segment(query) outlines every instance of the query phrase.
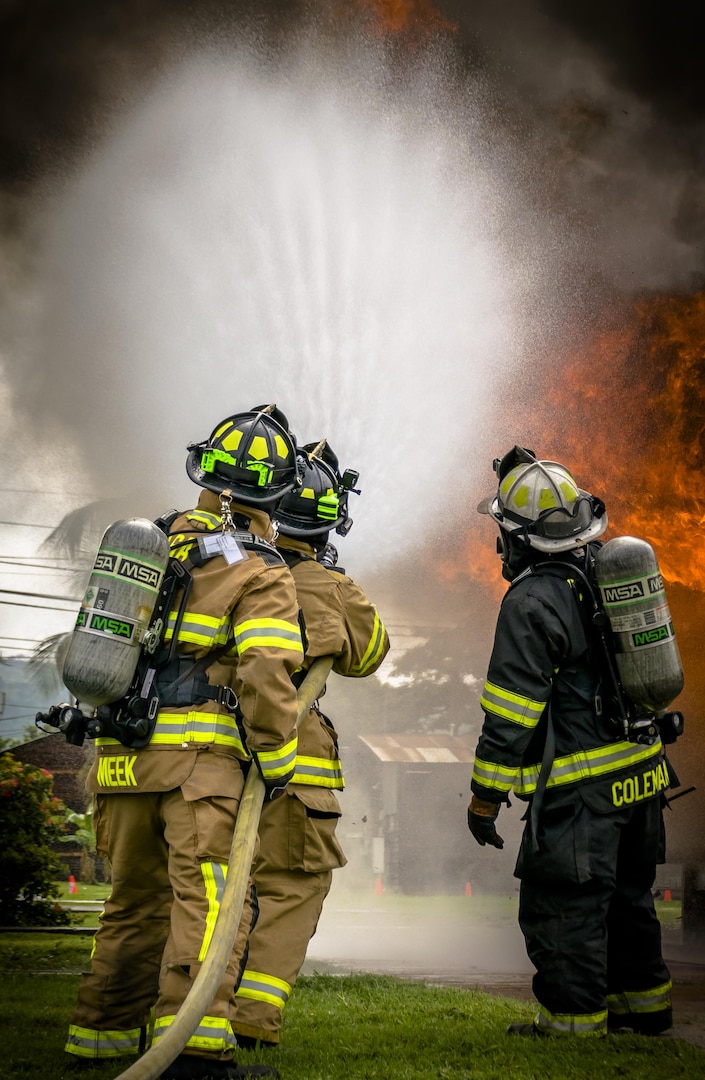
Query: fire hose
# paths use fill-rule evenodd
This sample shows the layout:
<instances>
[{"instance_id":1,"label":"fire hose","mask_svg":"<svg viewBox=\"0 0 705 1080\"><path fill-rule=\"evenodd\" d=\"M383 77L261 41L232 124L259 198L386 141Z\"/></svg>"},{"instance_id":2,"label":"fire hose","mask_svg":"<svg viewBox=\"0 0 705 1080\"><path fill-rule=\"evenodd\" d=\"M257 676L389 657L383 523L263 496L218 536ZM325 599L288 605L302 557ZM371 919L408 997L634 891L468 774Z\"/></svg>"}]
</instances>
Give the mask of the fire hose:
<instances>
[{"instance_id":1,"label":"fire hose","mask_svg":"<svg viewBox=\"0 0 705 1080\"><path fill-rule=\"evenodd\" d=\"M118 1076L115 1080L156 1080L182 1050L206 1013L216 994L231 955L242 913L256 842L265 789L258 770L250 768L244 788L232 842L223 895L211 942L204 960L189 992L174 1020L165 1033L143 1056ZM321 691L332 667L333 657L321 657L314 661L298 691L297 725L301 723Z\"/></svg>"}]
</instances>

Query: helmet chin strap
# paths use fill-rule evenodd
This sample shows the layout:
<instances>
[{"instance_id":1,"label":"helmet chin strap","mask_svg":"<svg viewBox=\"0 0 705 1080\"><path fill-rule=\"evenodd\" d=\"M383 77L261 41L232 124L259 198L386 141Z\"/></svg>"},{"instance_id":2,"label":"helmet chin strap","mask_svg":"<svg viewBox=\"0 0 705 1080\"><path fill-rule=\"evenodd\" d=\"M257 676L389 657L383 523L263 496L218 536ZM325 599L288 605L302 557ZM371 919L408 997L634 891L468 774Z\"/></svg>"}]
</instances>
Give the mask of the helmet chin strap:
<instances>
[{"instance_id":1,"label":"helmet chin strap","mask_svg":"<svg viewBox=\"0 0 705 1080\"><path fill-rule=\"evenodd\" d=\"M498 549L502 562L502 575L505 580L511 582L528 566L537 553L531 548L525 530L511 532L501 529L498 541Z\"/></svg>"}]
</instances>

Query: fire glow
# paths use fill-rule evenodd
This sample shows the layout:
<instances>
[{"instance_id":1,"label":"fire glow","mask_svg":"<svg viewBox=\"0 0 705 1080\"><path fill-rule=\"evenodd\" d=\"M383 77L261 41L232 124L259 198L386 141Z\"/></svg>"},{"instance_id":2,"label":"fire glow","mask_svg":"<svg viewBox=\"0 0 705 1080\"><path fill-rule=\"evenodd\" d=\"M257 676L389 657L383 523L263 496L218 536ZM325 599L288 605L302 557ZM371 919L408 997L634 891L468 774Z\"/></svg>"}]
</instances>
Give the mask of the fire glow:
<instances>
[{"instance_id":1,"label":"fire glow","mask_svg":"<svg viewBox=\"0 0 705 1080\"><path fill-rule=\"evenodd\" d=\"M438 31L453 31L457 28L445 19L437 10L431 0L357 0L358 7L370 14L378 33L416 38L425 38Z\"/></svg>"},{"instance_id":2,"label":"fire glow","mask_svg":"<svg viewBox=\"0 0 705 1080\"><path fill-rule=\"evenodd\" d=\"M697 542L705 521L705 488L703 478L705 351L705 291L688 296L657 296L636 301L628 315L576 351L554 359L544 374L532 408L526 411L531 421L525 430L514 430L513 441L529 447L541 458L561 461L571 469L580 485L605 500L611 525L605 537L634 534L654 546L665 581L705 593L705 550ZM471 522L462 565L445 566L444 577L462 573L500 593L504 591L491 523L484 517ZM488 475L487 491L478 492L478 498L488 494L494 484ZM495 449L499 456L511 447L503 443Z\"/></svg>"}]
</instances>

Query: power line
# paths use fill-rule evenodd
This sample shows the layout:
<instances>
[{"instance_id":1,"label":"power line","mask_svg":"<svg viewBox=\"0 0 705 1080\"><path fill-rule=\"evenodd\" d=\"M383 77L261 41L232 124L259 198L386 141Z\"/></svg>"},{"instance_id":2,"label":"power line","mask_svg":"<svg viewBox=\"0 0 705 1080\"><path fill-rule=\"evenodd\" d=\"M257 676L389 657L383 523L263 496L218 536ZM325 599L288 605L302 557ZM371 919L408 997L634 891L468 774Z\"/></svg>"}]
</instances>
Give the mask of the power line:
<instances>
[{"instance_id":1,"label":"power line","mask_svg":"<svg viewBox=\"0 0 705 1080\"><path fill-rule=\"evenodd\" d=\"M39 489L19 488L10 488L0 487L0 491L4 492L31 495L37 494L46 495L50 495L56 497L70 497L95 499L96 495L95 492L55 491L48 491Z\"/></svg>"},{"instance_id":2,"label":"power line","mask_svg":"<svg viewBox=\"0 0 705 1080\"><path fill-rule=\"evenodd\" d=\"M42 709L46 706L37 703L37 704L25 701L16 703L5 701L5 708L11 707L9 708ZM0 722L7 720L14 720L21 719L21 716L15 716L11 717L5 716L0 716Z\"/></svg>"},{"instance_id":3,"label":"power line","mask_svg":"<svg viewBox=\"0 0 705 1080\"><path fill-rule=\"evenodd\" d=\"M22 555L0 555L0 563L33 566L42 566L47 563L47 568L51 568L50 563L56 563L69 561L70 556L31 556L24 554Z\"/></svg>"},{"instance_id":4,"label":"power line","mask_svg":"<svg viewBox=\"0 0 705 1080\"><path fill-rule=\"evenodd\" d=\"M4 641L8 641L27 642L31 644L37 644L44 639L34 638L20 637L8 635L0 634L0 640Z\"/></svg>"},{"instance_id":5,"label":"power line","mask_svg":"<svg viewBox=\"0 0 705 1080\"><path fill-rule=\"evenodd\" d=\"M10 595L20 596L41 599L45 599L61 601L68 603L79 603L81 598L73 598L48 594L44 594L30 593L25 591L11 590L0 587L0 593Z\"/></svg>"}]
</instances>

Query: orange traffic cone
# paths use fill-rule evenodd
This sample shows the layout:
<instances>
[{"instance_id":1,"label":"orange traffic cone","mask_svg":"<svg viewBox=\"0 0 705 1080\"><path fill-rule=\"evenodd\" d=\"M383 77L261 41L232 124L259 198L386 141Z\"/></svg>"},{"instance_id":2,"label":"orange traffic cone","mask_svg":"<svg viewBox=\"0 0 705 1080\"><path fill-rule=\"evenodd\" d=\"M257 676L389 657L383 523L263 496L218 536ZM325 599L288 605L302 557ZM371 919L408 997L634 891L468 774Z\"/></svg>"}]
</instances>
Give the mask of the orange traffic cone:
<instances>
[{"instance_id":1,"label":"orange traffic cone","mask_svg":"<svg viewBox=\"0 0 705 1080\"><path fill-rule=\"evenodd\" d=\"M69 894L73 895L78 893L78 887L74 875L70 874L68 879L69 885Z\"/></svg>"},{"instance_id":2,"label":"orange traffic cone","mask_svg":"<svg viewBox=\"0 0 705 1080\"><path fill-rule=\"evenodd\" d=\"M472 887L470 882L466 882L465 889L465 895L469 897L472 896Z\"/></svg>"},{"instance_id":3,"label":"orange traffic cone","mask_svg":"<svg viewBox=\"0 0 705 1080\"><path fill-rule=\"evenodd\" d=\"M672 901L672 897L671 890L667 887L664 891L663 896L663 900L668 902Z\"/></svg>"},{"instance_id":4,"label":"orange traffic cone","mask_svg":"<svg viewBox=\"0 0 705 1080\"><path fill-rule=\"evenodd\" d=\"M377 896L381 896L383 894L383 890L382 879L379 875L376 880L375 892Z\"/></svg>"}]
</instances>

